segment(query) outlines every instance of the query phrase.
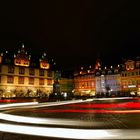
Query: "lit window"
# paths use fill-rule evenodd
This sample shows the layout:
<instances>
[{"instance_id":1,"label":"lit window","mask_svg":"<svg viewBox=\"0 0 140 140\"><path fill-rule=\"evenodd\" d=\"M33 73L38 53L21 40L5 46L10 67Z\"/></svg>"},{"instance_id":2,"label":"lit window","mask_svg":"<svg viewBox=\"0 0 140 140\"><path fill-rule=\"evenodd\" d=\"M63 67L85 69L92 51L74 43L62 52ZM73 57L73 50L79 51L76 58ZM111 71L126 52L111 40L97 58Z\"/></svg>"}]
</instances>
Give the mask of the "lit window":
<instances>
[{"instance_id":1,"label":"lit window","mask_svg":"<svg viewBox=\"0 0 140 140\"><path fill-rule=\"evenodd\" d=\"M19 74L24 74L25 72L25 68L23 67L19 67Z\"/></svg>"},{"instance_id":2,"label":"lit window","mask_svg":"<svg viewBox=\"0 0 140 140\"><path fill-rule=\"evenodd\" d=\"M21 64L21 61L18 59L17 58L15 63L17 64Z\"/></svg>"},{"instance_id":3,"label":"lit window","mask_svg":"<svg viewBox=\"0 0 140 140\"><path fill-rule=\"evenodd\" d=\"M26 60L23 61L24 65L28 65L28 61Z\"/></svg>"},{"instance_id":4,"label":"lit window","mask_svg":"<svg viewBox=\"0 0 140 140\"><path fill-rule=\"evenodd\" d=\"M44 70L41 69L39 72L39 76L44 76Z\"/></svg>"},{"instance_id":5,"label":"lit window","mask_svg":"<svg viewBox=\"0 0 140 140\"><path fill-rule=\"evenodd\" d=\"M98 76L101 74L98 72L95 74Z\"/></svg>"},{"instance_id":6,"label":"lit window","mask_svg":"<svg viewBox=\"0 0 140 140\"><path fill-rule=\"evenodd\" d=\"M136 83L136 81L132 81L132 84L135 85Z\"/></svg>"},{"instance_id":7,"label":"lit window","mask_svg":"<svg viewBox=\"0 0 140 140\"><path fill-rule=\"evenodd\" d=\"M14 67L12 66L8 66L8 73L14 73Z\"/></svg>"},{"instance_id":8,"label":"lit window","mask_svg":"<svg viewBox=\"0 0 140 140\"><path fill-rule=\"evenodd\" d=\"M50 79L48 79L47 82L48 85L52 85L52 80Z\"/></svg>"},{"instance_id":9,"label":"lit window","mask_svg":"<svg viewBox=\"0 0 140 140\"><path fill-rule=\"evenodd\" d=\"M41 78L39 80L39 85L44 85L44 80L45 79Z\"/></svg>"},{"instance_id":10,"label":"lit window","mask_svg":"<svg viewBox=\"0 0 140 140\"><path fill-rule=\"evenodd\" d=\"M127 65L127 69L129 69L129 65Z\"/></svg>"},{"instance_id":11,"label":"lit window","mask_svg":"<svg viewBox=\"0 0 140 140\"><path fill-rule=\"evenodd\" d=\"M48 77L52 77L52 72L53 71L49 70L47 72Z\"/></svg>"},{"instance_id":12,"label":"lit window","mask_svg":"<svg viewBox=\"0 0 140 140\"><path fill-rule=\"evenodd\" d=\"M132 83L132 81L130 79L128 82L128 85L131 85Z\"/></svg>"},{"instance_id":13,"label":"lit window","mask_svg":"<svg viewBox=\"0 0 140 140\"><path fill-rule=\"evenodd\" d=\"M130 76L130 73L128 73L128 76Z\"/></svg>"},{"instance_id":14,"label":"lit window","mask_svg":"<svg viewBox=\"0 0 140 140\"><path fill-rule=\"evenodd\" d=\"M29 80L29 85L34 85L34 78L30 77Z\"/></svg>"},{"instance_id":15,"label":"lit window","mask_svg":"<svg viewBox=\"0 0 140 140\"><path fill-rule=\"evenodd\" d=\"M35 70L31 68L29 70L29 75L34 75L35 74Z\"/></svg>"},{"instance_id":16,"label":"lit window","mask_svg":"<svg viewBox=\"0 0 140 140\"><path fill-rule=\"evenodd\" d=\"M24 77L18 77L18 84L24 84Z\"/></svg>"},{"instance_id":17,"label":"lit window","mask_svg":"<svg viewBox=\"0 0 140 140\"><path fill-rule=\"evenodd\" d=\"M102 74L105 74L105 71L102 71Z\"/></svg>"},{"instance_id":18,"label":"lit window","mask_svg":"<svg viewBox=\"0 0 140 140\"><path fill-rule=\"evenodd\" d=\"M14 77L12 76L7 76L7 83L14 83Z\"/></svg>"},{"instance_id":19,"label":"lit window","mask_svg":"<svg viewBox=\"0 0 140 140\"><path fill-rule=\"evenodd\" d=\"M114 69L116 70L113 72L118 73L118 69Z\"/></svg>"}]
</instances>

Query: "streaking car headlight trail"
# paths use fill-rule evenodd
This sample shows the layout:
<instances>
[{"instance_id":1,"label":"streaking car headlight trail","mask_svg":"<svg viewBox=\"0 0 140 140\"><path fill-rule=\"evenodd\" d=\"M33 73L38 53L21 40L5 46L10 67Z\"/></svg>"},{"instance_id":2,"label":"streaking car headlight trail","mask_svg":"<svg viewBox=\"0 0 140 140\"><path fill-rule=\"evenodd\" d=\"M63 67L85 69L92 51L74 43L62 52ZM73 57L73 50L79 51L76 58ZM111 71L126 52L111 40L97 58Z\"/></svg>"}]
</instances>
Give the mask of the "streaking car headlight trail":
<instances>
[{"instance_id":1,"label":"streaking car headlight trail","mask_svg":"<svg viewBox=\"0 0 140 140\"><path fill-rule=\"evenodd\" d=\"M0 109L2 110L4 108L9 108L10 110L10 107L24 108L26 105L26 108L35 108L36 107L37 108L51 106L58 106L63 105L76 103L87 102L94 100L92 99L83 100L79 99L79 100L66 101L52 102L42 103L34 102L20 103L16 103L4 104L0 105Z\"/></svg>"},{"instance_id":2,"label":"streaking car headlight trail","mask_svg":"<svg viewBox=\"0 0 140 140\"><path fill-rule=\"evenodd\" d=\"M23 103L16 103L4 104L0 105L0 109L3 108L13 107L22 106L35 105L39 104L37 103L39 102L27 102Z\"/></svg>"},{"instance_id":3,"label":"streaking car headlight trail","mask_svg":"<svg viewBox=\"0 0 140 140\"><path fill-rule=\"evenodd\" d=\"M109 102L111 101L94 102L94 99L87 99L88 100L83 100L61 101L55 102L37 103L39 102L28 104L22 104L18 103L12 106L14 104L6 104L4 107L0 106L1 113L0 114L0 118L2 121L0 124L0 131L10 133L14 133L33 136L49 137L53 138L74 139L82 139L86 140L95 139L139 139L139 134L140 130L137 124L137 129L121 129L124 128L129 128L126 126L130 126L132 128L130 123L128 123L121 118L116 117L121 114L125 119L130 116L126 114L132 114L135 118L140 112L140 104L138 100L136 103L128 100L128 102L121 103L121 101L115 102L117 101ZM90 119L85 117L93 117ZM98 115L101 118L97 119ZM4 112L6 113L2 113L2 109ZM6 114L7 111L10 114ZM58 114L58 118L56 118ZM74 119L73 117L74 114Z\"/></svg>"},{"instance_id":4,"label":"streaking car headlight trail","mask_svg":"<svg viewBox=\"0 0 140 140\"><path fill-rule=\"evenodd\" d=\"M94 123L81 121L79 120L66 119L62 119L46 118L41 118L31 117L27 117L15 115L6 114L0 113L0 119L3 120L15 122L22 123L34 124L49 125L59 125L63 126L61 125L66 126L90 126L95 125L97 126L98 124L98 126L102 123L96 122L92 122Z\"/></svg>"},{"instance_id":5,"label":"streaking car headlight trail","mask_svg":"<svg viewBox=\"0 0 140 140\"><path fill-rule=\"evenodd\" d=\"M40 127L36 127L24 125L20 125L6 124L0 123L0 131L8 132L13 133L22 134L38 136L50 137L57 138L77 139L83 139L87 140L92 139L137 139L139 138L139 134L140 130L139 129L135 130L125 130L121 129L107 130L100 130L82 129L78 129L62 128L58 128Z\"/></svg>"}]
</instances>

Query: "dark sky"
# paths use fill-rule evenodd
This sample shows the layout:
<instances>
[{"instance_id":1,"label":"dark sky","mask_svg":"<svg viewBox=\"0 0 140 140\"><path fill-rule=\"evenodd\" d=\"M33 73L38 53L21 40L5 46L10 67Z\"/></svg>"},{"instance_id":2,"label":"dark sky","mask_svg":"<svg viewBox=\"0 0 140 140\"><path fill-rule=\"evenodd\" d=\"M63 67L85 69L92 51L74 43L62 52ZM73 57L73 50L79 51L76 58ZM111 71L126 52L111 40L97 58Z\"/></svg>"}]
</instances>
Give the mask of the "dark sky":
<instances>
[{"instance_id":1,"label":"dark sky","mask_svg":"<svg viewBox=\"0 0 140 140\"><path fill-rule=\"evenodd\" d=\"M0 49L3 50L8 49L12 50L16 50L22 42L24 43L26 48L31 52L35 54L40 54L44 51L47 51L48 55L53 58L63 67L68 68L75 65L87 63L91 64L95 64L96 58L99 54L104 65L116 63L120 62L122 57L127 58L132 58L140 54L140 10L138 1L118 0L72 0L55 0L57 1L51 0L30 0L26 1L18 0L17 1L11 0L3 0L3 2L0 2Z\"/></svg>"}]
</instances>

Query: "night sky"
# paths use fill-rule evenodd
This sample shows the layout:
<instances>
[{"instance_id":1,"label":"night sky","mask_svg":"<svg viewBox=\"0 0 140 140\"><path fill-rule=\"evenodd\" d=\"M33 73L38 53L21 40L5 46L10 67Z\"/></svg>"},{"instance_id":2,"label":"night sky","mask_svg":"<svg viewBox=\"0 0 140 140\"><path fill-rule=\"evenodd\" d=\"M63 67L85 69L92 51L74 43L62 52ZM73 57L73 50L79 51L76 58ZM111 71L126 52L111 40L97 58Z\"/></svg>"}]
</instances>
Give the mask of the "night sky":
<instances>
[{"instance_id":1,"label":"night sky","mask_svg":"<svg viewBox=\"0 0 140 140\"><path fill-rule=\"evenodd\" d=\"M48 0L30 0L26 1L16 0L18 1L10 0L3 0L0 4L0 50L6 50L6 49L14 51L23 43L25 44L25 48L30 52L34 54L42 54L44 50L47 52L48 56L54 58L59 65L63 68L69 68L77 65L86 64L95 64L97 56L100 56L102 61L103 65L109 65L113 64L120 63L122 58L134 58L139 55L140 57L140 10L138 1L116 0L118 1L110 0L63 0L65 1L59 0Z\"/></svg>"}]
</instances>

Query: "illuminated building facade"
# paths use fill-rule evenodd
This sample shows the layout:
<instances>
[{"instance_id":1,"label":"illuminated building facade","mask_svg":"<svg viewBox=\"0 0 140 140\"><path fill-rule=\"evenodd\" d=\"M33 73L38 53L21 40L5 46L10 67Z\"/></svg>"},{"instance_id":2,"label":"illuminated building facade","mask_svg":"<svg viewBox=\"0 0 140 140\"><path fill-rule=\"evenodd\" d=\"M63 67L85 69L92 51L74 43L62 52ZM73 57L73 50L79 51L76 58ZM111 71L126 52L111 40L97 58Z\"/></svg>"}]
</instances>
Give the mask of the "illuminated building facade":
<instances>
[{"instance_id":1,"label":"illuminated building facade","mask_svg":"<svg viewBox=\"0 0 140 140\"><path fill-rule=\"evenodd\" d=\"M95 96L95 84L96 86L95 79L94 68L91 66L87 67L89 68L85 68L81 67L80 71L74 73L74 92L76 95L85 96Z\"/></svg>"},{"instance_id":2,"label":"illuminated building facade","mask_svg":"<svg viewBox=\"0 0 140 140\"><path fill-rule=\"evenodd\" d=\"M13 97L34 97L47 96L51 93L53 89L54 77L54 73L50 68L49 69L50 65L46 57L46 53L44 53L38 62L33 62L31 60L31 55L28 55L26 51L25 50L24 45L22 45L21 49L15 54L11 57L10 58L11 53L8 53L6 50L6 53L0 56L0 97L4 97L8 98ZM36 64L38 63L38 67Z\"/></svg>"},{"instance_id":3,"label":"illuminated building facade","mask_svg":"<svg viewBox=\"0 0 140 140\"><path fill-rule=\"evenodd\" d=\"M82 67L81 68L78 72L75 72L74 76L75 94L84 95L88 95L92 90L93 92L91 93L93 93L100 96L127 96L136 95L140 96L140 57L137 57L135 61L133 60L128 60L124 62L126 63L117 66L115 67L111 66L110 68L104 67L106 68L101 68L101 65L98 60L95 65L95 68L90 69L91 67L87 69Z\"/></svg>"},{"instance_id":4,"label":"illuminated building facade","mask_svg":"<svg viewBox=\"0 0 140 140\"><path fill-rule=\"evenodd\" d=\"M66 92L67 93L71 93L73 91L74 85L73 77L71 77L68 73L68 76L67 76L63 74L62 75L62 71L57 71L59 70L55 71L54 76L54 91L52 92L57 93L62 93Z\"/></svg>"},{"instance_id":5,"label":"illuminated building facade","mask_svg":"<svg viewBox=\"0 0 140 140\"><path fill-rule=\"evenodd\" d=\"M72 93L74 89L74 85L73 72L69 70L62 70L61 73L61 77L59 83L60 81L60 89L61 93L70 93L71 94Z\"/></svg>"},{"instance_id":6,"label":"illuminated building facade","mask_svg":"<svg viewBox=\"0 0 140 140\"><path fill-rule=\"evenodd\" d=\"M72 78L63 78L63 76L60 80L60 89L61 93L66 93L64 92L68 93L72 93L72 92L74 88L74 83Z\"/></svg>"},{"instance_id":7,"label":"illuminated building facade","mask_svg":"<svg viewBox=\"0 0 140 140\"><path fill-rule=\"evenodd\" d=\"M140 59L138 56L135 61L133 60L127 60L125 63L125 71L124 69L121 73L121 89L123 93L127 95L128 93L129 95L129 93L134 95L136 94L140 95Z\"/></svg>"},{"instance_id":8,"label":"illuminated building facade","mask_svg":"<svg viewBox=\"0 0 140 140\"><path fill-rule=\"evenodd\" d=\"M99 57L96 62L95 67L91 66L90 66L87 68L85 68L81 67L80 70L74 73L74 83L75 87L74 90L75 94L79 95L83 95L88 96L86 95L93 96L97 95L102 96L109 96L116 95L116 96L120 94L121 88L121 76L120 72L121 70L119 65L116 67L112 67L112 66L109 68L101 68L101 63Z\"/></svg>"},{"instance_id":9,"label":"illuminated building facade","mask_svg":"<svg viewBox=\"0 0 140 140\"><path fill-rule=\"evenodd\" d=\"M116 96L120 94L121 88L121 78L120 71L120 67L119 65L115 68L114 69L111 65L111 68L107 68L105 67L102 71L101 69L97 70L96 71L95 77L96 83L96 94L99 95L106 96L110 96L114 95Z\"/></svg>"}]
</instances>

